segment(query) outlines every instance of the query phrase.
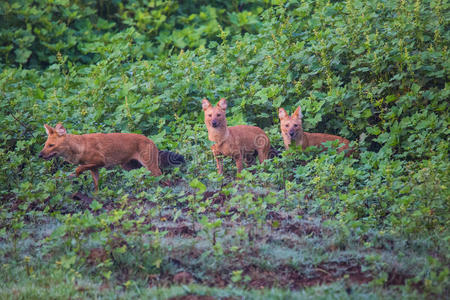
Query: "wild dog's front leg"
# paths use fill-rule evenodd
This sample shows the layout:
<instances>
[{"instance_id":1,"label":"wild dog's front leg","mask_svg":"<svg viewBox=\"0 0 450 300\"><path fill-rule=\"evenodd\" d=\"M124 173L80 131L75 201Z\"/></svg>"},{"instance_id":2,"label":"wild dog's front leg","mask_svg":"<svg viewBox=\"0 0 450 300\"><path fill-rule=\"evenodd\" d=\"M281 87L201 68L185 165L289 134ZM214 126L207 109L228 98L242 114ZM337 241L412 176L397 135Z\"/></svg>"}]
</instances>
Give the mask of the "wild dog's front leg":
<instances>
[{"instance_id":1,"label":"wild dog's front leg","mask_svg":"<svg viewBox=\"0 0 450 300\"><path fill-rule=\"evenodd\" d=\"M92 170L92 169L100 167L100 165L96 164L87 164L85 165L81 165L76 168L74 176L75 175L77 177L82 173L87 170Z\"/></svg>"},{"instance_id":2,"label":"wild dog's front leg","mask_svg":"<svg viewBox=\"0 0 450 300\"><path fill-rule=\"evenodd\" d=\"M98 185L99 173L98 168L102 166L103 165L95 164L87 164L85 165L81 165L77 167L75 171L75 175L77 177L82 173L87 170L90 170L94 181L94 186L96 191L98 191ZM74 176L74 175L70 175L73 176Z\"/></svg>"},{"instance_id":3,"label":"wild dog's front leg","mask_svg":"<svg viewBox=\"0 0 450 300\"><path fill-rule=\"evenodd\" d=\"M219 157L221 154L219 150L218 152L217 145L215 144L211 146L211 149L213 153L214 157L215 158L218 171L219 174L223 174L223 162L222 158Z\"/></svg>"},{"instance_id":4,"label":"wild dog's front leg","mask_svg":"<svg viewBox=\"0 0 450 300\"><path fill-rule=\"evenodd\" d=\"M243 160L244 156L242 152L238 152L240 153L233 155L233 157L235 160L236 161L237 173L240 173L242 171L243 167Z\"/></svg>"}]
</instances>

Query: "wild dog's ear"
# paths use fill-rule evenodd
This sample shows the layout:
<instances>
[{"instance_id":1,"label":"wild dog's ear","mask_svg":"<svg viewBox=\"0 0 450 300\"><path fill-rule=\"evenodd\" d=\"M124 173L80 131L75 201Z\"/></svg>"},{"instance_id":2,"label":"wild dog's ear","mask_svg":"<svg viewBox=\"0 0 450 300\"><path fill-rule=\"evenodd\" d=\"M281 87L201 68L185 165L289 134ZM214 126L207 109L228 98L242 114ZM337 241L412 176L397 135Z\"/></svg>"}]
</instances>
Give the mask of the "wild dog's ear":
<instances>
[{"instance_id":1,"label":"wild dog's ear","mask_svg":"<svg viewBox=\"0 0 450 300\"><path fill-rule=\"evenodd\" d=\"M227 106L227 103L225 98L221 98L217 105L221 108L221 109L226 110Z\"/></svg>"},{"instance_id":2,"label":"wild dog's ear","mask_svg":"<svg viewBox=\"0 0 450 300\"><path fill-rule=\"evenodd\" d=\"M58 135L59 136L63 136L67 134L66 130L61 123L59 123L55 126L55 130Z\"/></svg>"},{"instance_id":3,"label":"wild dog's ear","mask_svg":"<svg viewBox=\"0 0 450 300\"><path fill-rule=\"evenodd\" d=\"M46 124L44 124L44 127L46 131L47 135L50 135L54 133L55 131L53 130L55 129L50 126Z\"/></svg>"},{"instance_id":4,"label":"wild dog's ear","mask_svg":"<svg viewBox=\"0 0 450 300\"><path fill-rule=\"evenodd\" d=\"M283 119L287 117L287 114L284 108L279 108L278 113L279 119Z\"/></svg>"},{"instance_id":5,"label":"wild dog's ear","mask_svg":"<svg viewBox=\"0 0 450 300\"><path fill-rule=\"evenodd\" d=\"M293 117L297 119L300 119L300 121L303 117L301 110L301 108L299 105L298 107L295 111L292 116Z\"/></svg>"},{"instance_id":6,"label":"wild dog's ear","mask_svg":"<svg viewBox=\"0 0 450 300\"><path fill-rule=\"evenodd\" d=\"M203 110L207 110L211 105L209 101L205 98L202 100L202 108Z\"/></svg>"}]
</instances>

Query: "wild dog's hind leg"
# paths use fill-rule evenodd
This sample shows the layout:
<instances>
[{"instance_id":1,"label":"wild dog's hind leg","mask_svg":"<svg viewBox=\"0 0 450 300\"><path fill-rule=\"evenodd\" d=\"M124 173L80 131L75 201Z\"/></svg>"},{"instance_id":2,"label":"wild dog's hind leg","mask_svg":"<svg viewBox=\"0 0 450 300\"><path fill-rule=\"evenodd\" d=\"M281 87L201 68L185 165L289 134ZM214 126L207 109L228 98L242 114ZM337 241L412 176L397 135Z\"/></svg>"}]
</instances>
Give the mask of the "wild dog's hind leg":
<instances>
[{"instance_id":1,"label":"wild dog's hind leg","mask_svg":"<svg viewBox=\"0 0 450 300\"><path fill-rule=\"evenodd\" d=\"M98 184L99 176L99 172L98 168L93 168L91 169L90 169L92 177L93 177L94 183L95 191L98 191Z\"/></svg>"},{"instance_id":2,"label":"wild dog's hind leg","mask_svg":"<svg viewBox=\"0 0 450 300\"><path fill-rule=\"evenodd\" d=\"M136 160L150 171L153 176L158 176L162 175L162 173L158 165L158 150L156 146L153 142L149 141L151 142L147 143L141 147L140 151Z\"/></svg>"},{"instance_id":3,"label":"wild dog's hind leg","mask_svg":"<svg viewBox=\"0 0 450 300\"><path fill-rule=\"evenodd\" d=\"M267 137L265 136L261 136L258 141L259 143L257 150L258 154L259 162L261 163L269 157L270 145L270 143Z\"/></svg>"},{"instance_id":4,"label":"wild dog's hind leg","mask_svg":"<svg viewBox=\"0 0 450 300\"><path fill-rule=\"evenodd\" d=\"M268 153L269 155L268 151L265 150L267 149L259 149L257 150L258 154L258 158L260 163L264 163L262 162L268 158Z\"/></svg>"}]
</instances>

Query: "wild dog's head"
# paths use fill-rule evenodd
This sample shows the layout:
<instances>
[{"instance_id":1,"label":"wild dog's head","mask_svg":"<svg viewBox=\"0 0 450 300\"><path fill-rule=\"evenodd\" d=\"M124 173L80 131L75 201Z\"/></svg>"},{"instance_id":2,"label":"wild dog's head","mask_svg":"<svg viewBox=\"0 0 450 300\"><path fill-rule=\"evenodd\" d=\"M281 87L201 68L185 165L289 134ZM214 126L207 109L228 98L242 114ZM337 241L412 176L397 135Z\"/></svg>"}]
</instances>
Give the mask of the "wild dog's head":
<instances>
[{"instance_id":1,"label":"wild dog's head","mask_svg":"<svg viewBox=\"0 0 450 300\"><path fill-rule=\"evenodd\" d=\"M294 112L290 117L287 113L283 108L279 108L279 113L280 125L283 138L285 142L286 148L292 141L296 141L302 138L303 133L302 122L302 116L300 105Z\"/></svg>"},{"instance_id":2,"label":"wild dog's head","mask_svg":"<svg viewBox=\"0 0 450 300\"><path fill-rule=\"evenodd\" d=\"M202 100L202 107L204 111L205 117L205 123L208 128L216 128L214 129L224 128L227 126L226 117L226 112L227 104L225 99L223 98L218 102L216 106L212 106L206 98Z\"/></svg>"},{"instance_id":3,"label":"wild dog's head","mask_svg":"<svg viewBox=\"0 0 450 300\"><path fill-rule=\"evenodd\" d=\"M48 136L46 142L42 151L40 153L38 157L43 158L48 160L54 157L60 156L60 155L65 153L67 146L64 142L67 134L66 130L60 122L53 128L45 123L44 125L45 129Z\"/></svg>"}]
</instances>

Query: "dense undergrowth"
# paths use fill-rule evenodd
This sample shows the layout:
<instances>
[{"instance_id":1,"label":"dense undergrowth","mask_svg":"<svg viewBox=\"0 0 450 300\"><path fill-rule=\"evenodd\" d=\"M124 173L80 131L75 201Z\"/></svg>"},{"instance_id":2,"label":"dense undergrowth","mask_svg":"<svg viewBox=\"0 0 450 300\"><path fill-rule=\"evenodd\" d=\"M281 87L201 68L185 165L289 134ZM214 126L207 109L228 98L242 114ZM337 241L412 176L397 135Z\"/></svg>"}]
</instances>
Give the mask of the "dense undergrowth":
<instances>
[{"instance_id":1,"label":"dense undergrowth","mask_svg":"<svg viewBox=\"0 0 450 300\"><path fill-rule=\"evenodd\" d=\"M444 1L207 1L186 1L33 1L12 1L0 3L0 53L0 130L0 252L2 297L19 298L41 297L47 293L58 299L77 296L131 297L137 295L167 298L185 294L214 295L221 297L348 297L361 298L442 296L449 293L449 109L449 4ZM274 147L282 149L276 109L302 106L305 131L334 133L352 140L358 154L348 158L332 149L325 152L284 151L281 156L244 171L236 181L233 163L226 160L224 177L216 174L200 103L203 96L215 102L223 96L229 101L228 124L254 124L266 130ZM127 172L117 169L100 171L100 191L93 194L91 177L85 175L74 181L67 176L75 169L59 160L45 161L37 158L46 137L43 123L54 125L61 121L70 133L107 132L139 132L153 139L160 149L169 149L185 155L187 164L163 175L172 185L162 186L143 169ZM179 289L172 284L197 283Z\"/></svg>"}]
</instances>

